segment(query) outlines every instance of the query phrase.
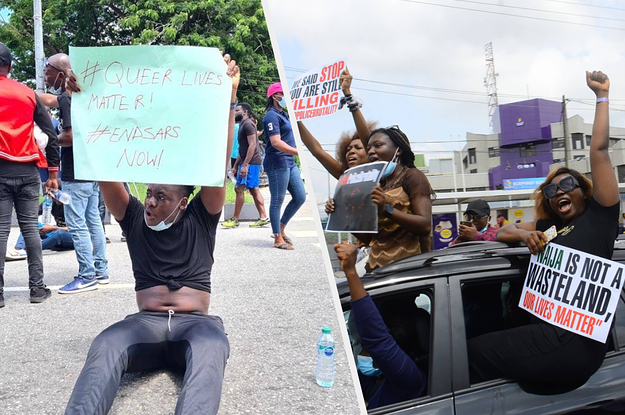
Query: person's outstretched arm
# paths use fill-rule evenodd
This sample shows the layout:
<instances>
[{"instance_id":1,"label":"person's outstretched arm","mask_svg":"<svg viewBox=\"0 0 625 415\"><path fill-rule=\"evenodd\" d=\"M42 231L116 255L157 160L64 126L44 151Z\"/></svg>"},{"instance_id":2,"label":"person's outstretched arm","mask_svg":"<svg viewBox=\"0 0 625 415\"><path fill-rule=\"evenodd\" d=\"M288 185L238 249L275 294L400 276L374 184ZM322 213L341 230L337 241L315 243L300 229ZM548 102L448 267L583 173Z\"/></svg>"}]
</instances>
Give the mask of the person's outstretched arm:
<instances>
[{"instance_id":1,"label":"person's outstretched arm","mask_svg":"<svg viewBox=\"0 0 625 415\"><path fill-rule=\"evenodd\" d=\"M338 163L333 157L324 150L319 142L305 126L302 121L298 121L297 124L302 141L312 154L323 166L331 175L337 179L345 172L345 168Z\"/></svg>"},{"instance_id":2,"label":"person's outstretched arm","mask_svg":"<svg viewBox=\"0 0 625 415\"><path fill-rule=\"evenodd\" d=\"M544 252L544 245L548 242L548 238L542 231L536 230L536 222L532 221L533 222L525 222L517 224L509 224L504 226L498 230L496 236L498 241L509 243L515 243L522 242L526 244L532 254L535 254Z\"/></svg>"},{"instance_id":3,"label":"person's outstretched arm","mask_svg":"<svg viewBox=\"0 0 625 415\"><path fill-rule=\"evenodd\" d=\"M593 125L590 153L591 174L593 179L593 197L601 206L612 206L619 202L619 194L618 185L609 154L609 105L608 100L610 83L607 75L600 72L595 71L591 73L587 71L586 76L587 84L591 90L595 93L597 99L595 117Z\"/></svg>"},{"instance_id":4,"label":"person's outstretched arm","mask_svg":"<svg viewBox=\"0 0 625 415\"><path fill-rule=\"evenodd\" d=\"M126 190L122 182L104 182L100 181L98 183L103 195L105 204L107 208L113 216L118 222L121 222L125 215L130 199L129 193Z\"/></svg>"},{"instance_id":5,"label":"person's outstretched arm","mask_svg":"<svg viewBox=\"0 0 625 415\"><path fill-rule=\"evenodd\" d=\"M356 263L356 254L357 246L347 242L343 242L334 246L336 252L342 268L346 276L350 291L351 301L355 301L368 295L357 272L355 265Z\"/></svg>"},{"instance_id":6,"label":"person's outstretched arm","mask_svg":"<svg viewBox=\"0 0 625 415\"><path fill-rule=\"evenodd\" d=\"M230 104L229 126L228 130L227 147L224 160L223 171L226 172L226 168L230 160L234 138L234 130L235 120L234 109L232 105L236 100L237 92L240 79L240 73L239 68L236 64L236 61L232 60L229 55L225 54L224 59L228 66L228 74L232 79L232 86ZM226 189L226 184L224 180L224 185L220 187L208 187L204 186L201 188L200 195L203 205L210 215L214 215L218 213L222 210L225 201Z\"/></svg>"},{"instance_id":7,"label":"person's outstretched arm","mask_svg":"<svg viewBox=\"0 0 625 415\"><path fill-rule=\"evenodd\" d=\"M334 246L349 284L354 320L363 345L372 357L374 362L382 371L390 385L403 393L414 393L416 397L424 392L427 382L425 374L419 369L414 361L400 348L395 340L390 334L377 308L368 294L355 270L356 246L349 243L345 242Z\"/></svg>"},{"instance_id":8,"label":"person's outstretched arm","mask_svg":"<svg viewBox=\"0 0 625 415\"><path fill-rule=\"evenodd\" d=\"M351 111L356 129L365 149L367 148L368 140L370 133L367 123L361 109L357 107L352 113ZM340 77L340 84L343 92L345 96L351 95L351 85L353 78L349 71L347 67L341 74Z\"/></svg>"}]
</instances>

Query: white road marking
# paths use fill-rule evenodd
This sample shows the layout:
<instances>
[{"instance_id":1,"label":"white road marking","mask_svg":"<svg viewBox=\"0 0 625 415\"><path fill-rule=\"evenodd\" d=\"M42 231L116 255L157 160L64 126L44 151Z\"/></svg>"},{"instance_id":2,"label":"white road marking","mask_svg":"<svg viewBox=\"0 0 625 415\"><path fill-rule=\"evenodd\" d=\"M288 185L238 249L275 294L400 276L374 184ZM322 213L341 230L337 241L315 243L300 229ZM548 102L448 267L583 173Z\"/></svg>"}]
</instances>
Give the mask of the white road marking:
<instances>
[{"instance_id":1,"label":"white road marking","mask_svg":"<svg viewBox=\"0 0 625 415\"><path fill-rule=\"evenodd\" d=\"M98 284L98 289L126 289L130 288L134 289L135 285L134 283L125 283L121 284ZM28 292L30 288L26 287L4 287L4 292ZM54 291L59 291L57 290L63 286L59 285L57 286L50 286L46 287Z\"/></svg>"}]
</instances>

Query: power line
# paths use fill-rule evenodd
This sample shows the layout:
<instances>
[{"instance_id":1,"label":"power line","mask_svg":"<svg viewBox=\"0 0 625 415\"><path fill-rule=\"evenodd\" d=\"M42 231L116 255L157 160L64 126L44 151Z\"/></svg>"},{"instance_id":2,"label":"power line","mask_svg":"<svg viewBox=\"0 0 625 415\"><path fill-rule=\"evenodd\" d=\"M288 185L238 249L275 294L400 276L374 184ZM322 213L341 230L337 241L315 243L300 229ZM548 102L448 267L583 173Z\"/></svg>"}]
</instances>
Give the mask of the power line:
<instances>
[{"instance_id":1,"label":"power line","mask_svg":"<svg viewBox=\"0 0 625 415\"><path fill-rule=\"evenodd\" d=\"M616 21L625 22L625 19L611 18L608 17L592 16L581 14L572 13L556 11L540 9L532 8L502 4L497 4L482 2L471 0L456 0L456 1L496 7L500 7L540 12L565 15L579 17L600 19Z\"/></svg>"},{"instance_id":2,"label":"power line","mask_svg":"<svg viewBox=\"0 0 625 415\"><path fill-rule=\"evenodd\" d=\"M432 3L423 1L415 0L399 0L402 1L412 3L416 3L426 5L442 7L461 10L471 11L490 14L502 15L506 16L522 18L534 20L545 21L555 23L561 23L573 25L592 27L602 28L623 31L625 31L625 28L619 28L589 24L558 20L538 17L526 16L508 13L499 12L484 10L461 7L441 4Z\"/></svg>"},{"instance_id":3,"label":"power line","mask_svg":"<svg viewBox=\"0 0 625 415\"><path fill-rule=\"evenodd\" d=\"M625 11L625 9L623 8L619 8L607 6L604 6L596 5L579 3L570 1L560 0L545 0L548 1L558 3L568 4L587 7L592 7L606 9L616 10Z\"/></svg>"},{"instance_id":4,"label":"power line","mask_svg":"<svg viewBox=\"0 0 625 415\"><path fill-rule=\"evenodd\" d=\"M471 91L455 89L442 88L414 85L405 84L359 78L354 77L353 80L357 81L407 88L414 89L427 90L437 92L458 93L456 94L475 95L485 97L487 97L487 94L483 92ZM513 98L525 98L527 95L511 94L506 94L498 93L498 96ZM302 69L284 66L284 70L303 73L308 71ZM561 97L548 97L537 97L540 98L559 101ZM587 100L594 103L594 99L578 98L572 98L580 101ZM625 100L616 100L612 99L611 102L625 101ZM294 77L286 77L289 79L294 79Z\"/></svg>"}]
</instances>

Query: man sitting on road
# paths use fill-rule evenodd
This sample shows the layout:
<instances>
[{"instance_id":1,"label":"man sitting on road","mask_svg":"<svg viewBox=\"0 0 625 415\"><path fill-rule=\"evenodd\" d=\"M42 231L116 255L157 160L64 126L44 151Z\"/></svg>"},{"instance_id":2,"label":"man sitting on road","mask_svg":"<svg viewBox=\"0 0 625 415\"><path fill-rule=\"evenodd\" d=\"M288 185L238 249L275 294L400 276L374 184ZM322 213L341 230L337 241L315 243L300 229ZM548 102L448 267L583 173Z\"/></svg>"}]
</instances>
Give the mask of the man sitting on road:
<instances>
[{"instance_id":1,"label":"man sitting on road","mask_svg":"<svg viewBox=\"0 0 625 415\"><path fill-rule=\"evenodd\" d=\"M466 220L471 222L471 226L461 223L458 230L458 237L448 245L452 246L458 243L473 241L496 241L497 228L490 225L491 216L490 215L490 207L488 203L482 199L478 199L469 203L469 204L464 214Z\"/></svg>"},{"instance_id":2,"label":"man sitting on road","mask_svg":"<svg viewBox=\"0 0 625 415\"><path fill-rule=\"evenodd\" d=\"M38 222L39 233L43 250L63 251L75 249L72 237L67 228L65 223L64 206L61 202L54 202L52 208L52 215L55 219L56 225L49 224L45 224ZM22 234L20 234L16 243L15 248L16 250L21 251L25 249L25 242Z\"/></svg>"},{"instance_id":3,"label":"man sitting on road","mask_svg":"<svg viewBox=\"0 0 625 415\"><path fill-rule=\"evenodd\" d=\"M249 226L254 227L261 227L269 224L269 219L266 214L264 204L264 200L259 188L259 182L261 167L263 159L260 153L260 144L258 139L256 125L253 121L253 114L251 106L245 102L240 102L235 109L235 120L240 124L238 136L239 153L231 174L236 174L236 188L235 186L236 197L234 211L232 218L223 222L222 225L227 228L239 227L239 218L244 202L244 190L247 189L250 193L253 199L260 218Z\"/></svg>"},{"instance_id":4,"label":"man sitting on road","mask_svg":"<svg viewBox=\"0 0 625 415\"><path fill-rule=\"evenodd\" d=\"M100 182L107 207L125 232L136 283L136 298L139 312L131 315L107 328L95 338L89 351L85 365L77 380L65 414L106 414L111 406L124 373L151 370L165 367L185 370L183 383L175 411L176 414L216 414L219 406L225 367L229 354L229 345L221 319L217 316L208 315L211 287L211 275L216 229L225 199L226 187L202 187L198 195L190 201L194 186L149 184L144 206L124 189L123 183ZM227 54L228 73L232 78L231 102L235 102L239 79L239 69ZM234 105L231 106L227 152L224 156L224 168L232 146L234 126Z\"/></svg>"}]
</instances>

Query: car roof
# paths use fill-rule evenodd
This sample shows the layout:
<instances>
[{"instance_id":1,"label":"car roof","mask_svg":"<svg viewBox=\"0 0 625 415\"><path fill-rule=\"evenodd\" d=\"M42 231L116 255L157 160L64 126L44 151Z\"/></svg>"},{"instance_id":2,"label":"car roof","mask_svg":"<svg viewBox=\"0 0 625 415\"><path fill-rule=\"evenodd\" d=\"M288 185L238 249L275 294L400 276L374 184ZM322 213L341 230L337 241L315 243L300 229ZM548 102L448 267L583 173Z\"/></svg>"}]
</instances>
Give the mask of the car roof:
<instances>
[{"instance_id":1,"label":"car roof","mask_svg":"<svg viewBox=\"0 0 625 415\"><path fill-rule=\"evenodd\" d=\"M517 244L510 244L494 241L476 241L459 244L446 248L412 256L391 263L363 276L361 280L367 290L384 287L431 278L499 269L518 268L523 263L528 263L530 256L529 250L525 245ZM616 241L612 260L616 261L625 262L625 241ZM350 296L347 281L336 284L341 298Z\"/></svg>"}]
</instances>

